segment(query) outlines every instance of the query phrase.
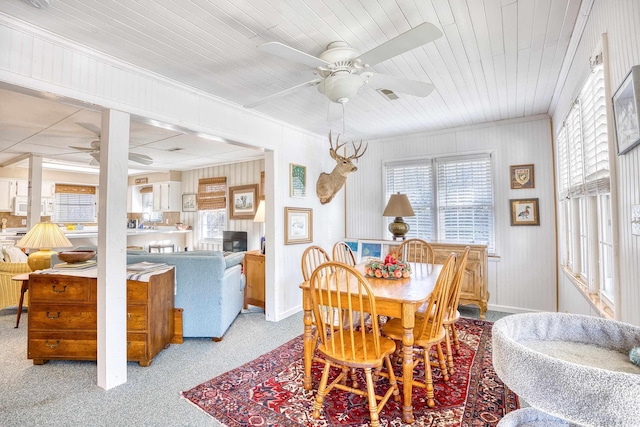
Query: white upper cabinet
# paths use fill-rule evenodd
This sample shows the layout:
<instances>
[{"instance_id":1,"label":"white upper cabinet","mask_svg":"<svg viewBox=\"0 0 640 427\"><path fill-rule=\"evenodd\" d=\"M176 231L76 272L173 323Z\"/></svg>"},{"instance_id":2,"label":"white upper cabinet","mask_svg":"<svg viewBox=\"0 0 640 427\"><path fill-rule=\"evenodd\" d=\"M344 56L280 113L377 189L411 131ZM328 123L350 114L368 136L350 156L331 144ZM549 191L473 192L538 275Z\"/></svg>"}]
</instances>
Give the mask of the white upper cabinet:
<instances>
[{"instance_id":1,"label":"white upper cabinet","mask_svg":"<svg viewBox=\"0 0 640 427\"><path fill-rule=\"evenodd\" d=\"M163 211L161 212L175 211L180 212L181 208L181 183L176 181L172 181L168 182L153 184L153 207L154 211Z\"/></svg>"}]
</instances>

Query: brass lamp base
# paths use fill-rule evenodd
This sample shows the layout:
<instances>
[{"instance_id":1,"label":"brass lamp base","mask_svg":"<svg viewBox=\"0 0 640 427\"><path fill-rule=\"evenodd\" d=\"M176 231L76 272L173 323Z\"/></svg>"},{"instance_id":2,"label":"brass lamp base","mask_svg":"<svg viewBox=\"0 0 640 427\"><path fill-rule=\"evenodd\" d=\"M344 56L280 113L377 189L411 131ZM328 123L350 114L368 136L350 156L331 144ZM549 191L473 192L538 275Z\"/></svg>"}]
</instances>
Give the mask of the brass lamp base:
<instances>
[{"instance_id":1,"label":"brass lamp base","mask_svg":"<svg viewBox=\"0 0 640 427\"><path fill-rule=\"evenodd\" d=\"M29 254L27 262L32 271L41 270L47 269L51 267L51 256L58 253L49 249L40 249L40 250Z\"/></svg>"},{"instance_id":2,"label":"brass lamp base","mask_svg":"<svg viewBox=\"0 0 640 427\"><path fill-rule=\"evenodd\" d=\"M393 240L396 240L398 238L405 241L405 236L409 230L409 225L403 221L402 217L395 217L394 222L389 224L388 229L393 235Z\"/></svg>"}]
</instances>

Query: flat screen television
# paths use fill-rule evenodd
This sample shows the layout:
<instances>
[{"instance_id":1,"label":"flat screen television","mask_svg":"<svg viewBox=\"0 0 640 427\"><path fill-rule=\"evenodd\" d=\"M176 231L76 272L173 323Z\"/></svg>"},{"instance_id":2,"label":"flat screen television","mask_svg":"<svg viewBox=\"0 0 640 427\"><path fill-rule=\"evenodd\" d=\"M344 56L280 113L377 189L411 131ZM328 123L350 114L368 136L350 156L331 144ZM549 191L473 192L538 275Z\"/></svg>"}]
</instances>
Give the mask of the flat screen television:
<instances>
[{"instance_id":1,"label":"flat screen television","mask_svg":"<svg viewBox=\"0 0 640 427\"><path fill-rule=\"evenodd\" d=\"M228 252L238 252L247 251L247 232L241 231L223 231L223 251Z\"/></svg>"}]
</instances>

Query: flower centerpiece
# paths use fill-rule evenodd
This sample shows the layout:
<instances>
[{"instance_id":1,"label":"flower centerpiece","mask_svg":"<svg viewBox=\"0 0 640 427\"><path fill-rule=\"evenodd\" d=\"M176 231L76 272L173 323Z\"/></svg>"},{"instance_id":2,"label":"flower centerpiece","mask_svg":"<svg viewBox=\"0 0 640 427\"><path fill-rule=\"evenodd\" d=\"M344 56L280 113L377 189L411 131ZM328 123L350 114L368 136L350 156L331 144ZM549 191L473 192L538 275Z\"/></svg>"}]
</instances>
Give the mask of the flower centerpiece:
<instances>
[{"instance_id":1,"label":"flower centerpiece","mask_svg":"<svg viewBox=\"0 0 640 427\"><path fill-rule=\"evenodd\" d=\"M410 276L411 270L410 264L397 260L394 253L385 256L384 260L370 259L365 263L364 271L366 276L371 277L390 279L408 278Z\"/></svg>"}]
</instances>

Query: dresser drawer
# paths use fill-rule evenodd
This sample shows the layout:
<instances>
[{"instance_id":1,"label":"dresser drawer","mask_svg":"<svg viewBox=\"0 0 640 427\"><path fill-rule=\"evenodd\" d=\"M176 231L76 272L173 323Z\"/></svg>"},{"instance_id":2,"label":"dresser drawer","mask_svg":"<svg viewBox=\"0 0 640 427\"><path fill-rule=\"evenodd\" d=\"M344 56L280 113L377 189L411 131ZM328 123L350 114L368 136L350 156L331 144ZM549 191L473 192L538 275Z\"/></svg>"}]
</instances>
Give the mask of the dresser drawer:
<instances>
[{"instance_id":1,"label":"dresser drawer","mask_svg":"<svg viewBox=\"0 0 640 427\"><path fill-rule=\"evenodd\" d=\"M146 330L147 326L147 305L127 305L127 331L142 331Z\"/></svg>"},{"instance_id":2,"label":"dresser drawer","mask_svg":"<svg viewBox=\"0 0 640 427\"><path fill-rule=\"evenodd\" d=\"M72 358L76 359L97 360L97 338L96 333L53 332L49 331L47 332L30 332L28 340L28 359L63 359Z\"/></svg>"},{"instance_id":3,"label":"dresser drawer","mask_svg":"<svg viewBox=\"0 0 640 427\"><path fill-rule=\"evenodd\" d=\"M67 276L39 275L31 275L29 282L29 297L31 302L41 301L58 302L87 302L92 300L92 283L90 278ZM96 293L94 288L93 294Z\"/></svg>"},{"instance_id":4,"label":"dresser drawer","mask_svg":"<svg viewBox=\"0 0 640 427\"><path fill-rule=\"evenodd\" d=\"M127 333L127 359L131 361L135 361L142 360L147 358L147 334L141 333Z\"/></svg>"},{"instance_id":5,"label":"dresser drawer","mask_svg":"<svg viewBox=\"0 0 640 427\"><path fill-rule=\"evenodd\" d=\"M147 302L149 297L148 292L148 283L144 282L135 281L127 280L127 303L138 302Z\"/></svg>"},{"instance_id":6,"label":"dresser drawer","mask_svg":"<svg viewBox=\"0 0 640 427\"><path fill-rule=\"evenodd\" d=\"M29 330L90 330L95 331L97 326L97 316L96 307L94 304L74 305L70 304L60 305L36 303L32 303L29 309Z\"/></svg>"}]
</instances>

